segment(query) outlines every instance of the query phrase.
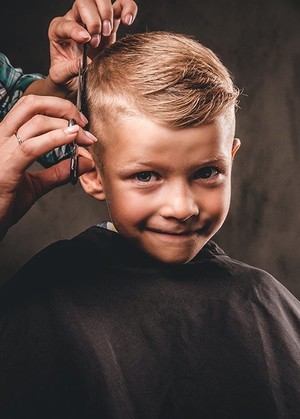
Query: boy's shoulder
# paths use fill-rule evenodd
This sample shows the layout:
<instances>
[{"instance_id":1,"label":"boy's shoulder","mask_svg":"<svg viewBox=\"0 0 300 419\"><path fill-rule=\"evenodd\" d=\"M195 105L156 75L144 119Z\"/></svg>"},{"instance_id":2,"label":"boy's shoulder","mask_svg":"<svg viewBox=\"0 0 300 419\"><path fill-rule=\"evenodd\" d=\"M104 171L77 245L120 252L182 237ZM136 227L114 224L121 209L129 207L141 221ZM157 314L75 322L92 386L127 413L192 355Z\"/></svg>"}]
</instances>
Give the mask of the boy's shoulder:
<instances>
[{"instance_id":1,"label":"boy's shoulder","mask_svg":"<svg viewBox=\"0 0 300 419\"><path fill-rule=\"evenodd\" d=\"M87 278L97 277L98 281L104 280L107 275L118 280L121 275L138 282L142 278L148 278L152 283L164 281L171 286L181 283L185 288L194 289L206 298L229 300L233 299L250 300L259 304L264 304L268 301L272 304L279 299L287 299L294 305L300 305L299 301L278 281L266 271L234 259L229 256L213 241L209 241L194 259L190 263L179 265L168 265L158 262L130 243L120 234L98 226L92 226L71 239L58 241L50 245L40 252L23 267L16 276L13 282L26 289L32 281L34 287L45 287L47 283L52 287L52 283L64 281L70 284L74 281L83 282Z\"/></svg>"}]
</instances>

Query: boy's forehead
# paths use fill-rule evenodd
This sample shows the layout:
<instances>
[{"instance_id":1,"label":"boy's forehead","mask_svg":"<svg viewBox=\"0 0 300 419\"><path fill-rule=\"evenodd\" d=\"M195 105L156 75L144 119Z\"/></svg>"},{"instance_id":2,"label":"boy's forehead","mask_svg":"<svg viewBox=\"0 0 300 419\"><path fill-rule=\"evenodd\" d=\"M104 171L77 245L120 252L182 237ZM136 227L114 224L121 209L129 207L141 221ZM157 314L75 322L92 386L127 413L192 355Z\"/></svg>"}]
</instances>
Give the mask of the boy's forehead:
<instances>
[{"instance_id":1,"label":"boy's forehead","mask_svg":"<svg viewBox=\"0 0 300 419\"><path fill-rule=\"evenodd\" d=\"M221 137L228 136L232 139L235 133L236 122L235 106L230 106L221 114L216 117L214 121L207 124L197 124L197 122L193 125L185 127L178 127L170 125L164 121L161 121L156 118L152 118L151 115L146 115L137 111L128 110L128 112L122 112L116 117L107 121L102 127L102 131L105 133L104 138L111 138L110 133L114 130L115 134L122 133L127 130L134 132L138 131L139 135L140 141L153 131L155 132L155 128L159 129L160 128L170 132L170 136L174 132L185 132L188 130L209 126L214 127L216 131L218 131Z\"/></svg>"},{"instance_id":2,"label":"boy's forehead","mask_svg":"<svg viewBox=\"0 0 300 419\"><path fill-rule=\"evenodd\" d=\"M144 163L164 160L166 155L171 159L177 159L180 154L182 159L188 158L191 164L193 160L197 161L202 160L210 160L214 158L221 158L229 155L231 150L235 127L235 115L234 111L227 111L210 124L177 129L171 128L158 123L145 116L123 117L114 125L110 124L109 137L105 147L109 154L109 159L121 162L125 164L136 161Z\"/></svg>"}]
</instances>

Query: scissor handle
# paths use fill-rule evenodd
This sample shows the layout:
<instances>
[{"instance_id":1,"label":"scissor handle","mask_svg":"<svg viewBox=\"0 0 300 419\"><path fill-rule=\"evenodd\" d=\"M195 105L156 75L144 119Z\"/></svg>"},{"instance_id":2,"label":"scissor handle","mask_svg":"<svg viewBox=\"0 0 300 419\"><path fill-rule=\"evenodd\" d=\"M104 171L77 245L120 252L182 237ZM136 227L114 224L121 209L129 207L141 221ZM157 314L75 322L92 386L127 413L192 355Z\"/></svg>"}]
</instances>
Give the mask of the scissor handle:
<instances>
[{"instance_id":1,"label":"scissor handle","mask_svg":"<svg viewBox=\"0 0 300 419\"><path fill-rule=\"evenodd\" d=\"M73 140L72 145L73 145L71 158L70 165L70 180L71 184L75 185L78 181L78 145ZM76 125L76 120L74 119L70 119L68 122L68 126L71 126Z\"/></svg>"}]
</instances>

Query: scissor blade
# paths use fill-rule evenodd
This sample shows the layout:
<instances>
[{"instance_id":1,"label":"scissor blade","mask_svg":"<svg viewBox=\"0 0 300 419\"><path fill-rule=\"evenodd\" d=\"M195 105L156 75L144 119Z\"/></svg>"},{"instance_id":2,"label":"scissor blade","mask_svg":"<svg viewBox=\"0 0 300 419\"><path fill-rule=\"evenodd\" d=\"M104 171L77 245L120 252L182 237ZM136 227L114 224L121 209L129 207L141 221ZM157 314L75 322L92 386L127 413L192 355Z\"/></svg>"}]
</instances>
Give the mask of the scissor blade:
<instances>
[{"instance_id":1,"label":"scissor blade","mask_svg":"<svg viewBox=\"0 0 300 419\"><path fill-rule=\"evenodd\" d=\"M82 66L81 71L82 69L81 76L81 112L88 118L87 102L86 93L86 86L87 66L87 51L88 45L86 42L83 46Z\"/></svg>"},{"instance_id":2,"label":"scissor blade","mask_svg":"<svg viewBox=\"0 0 300 419\"><path fill-rule=\"evenodd\" d=\"M81 107L82 89L82 61L83 60L79 59L79 67L78 82L77 91L76 106L79 111L81 111Z\"/></svg>"}]
</instances>

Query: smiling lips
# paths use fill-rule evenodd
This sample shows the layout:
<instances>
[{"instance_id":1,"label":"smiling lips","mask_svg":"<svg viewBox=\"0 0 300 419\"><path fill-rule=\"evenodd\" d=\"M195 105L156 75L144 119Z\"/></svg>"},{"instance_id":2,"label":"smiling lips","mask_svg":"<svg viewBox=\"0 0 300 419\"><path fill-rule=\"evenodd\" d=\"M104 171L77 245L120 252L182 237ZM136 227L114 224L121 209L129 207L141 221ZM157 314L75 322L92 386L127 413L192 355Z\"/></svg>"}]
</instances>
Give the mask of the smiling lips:
<instances>
[{"instance_id":1,"label":"smiling lips","mask_svg":"<svg viewBox=\"0 0 300 419\"><path fill-rule=\"evenodd\" d=\"M186 237L191 236L197 234L202 230L200 229L194 230L176 231L169 231L157 229L147 228L148 231L159 234L163 235L167 235L177 237L181 237L179 236Z\"/></svg>"}]
</instances>

